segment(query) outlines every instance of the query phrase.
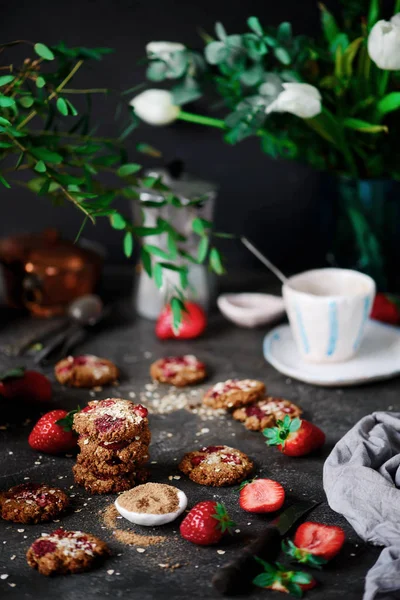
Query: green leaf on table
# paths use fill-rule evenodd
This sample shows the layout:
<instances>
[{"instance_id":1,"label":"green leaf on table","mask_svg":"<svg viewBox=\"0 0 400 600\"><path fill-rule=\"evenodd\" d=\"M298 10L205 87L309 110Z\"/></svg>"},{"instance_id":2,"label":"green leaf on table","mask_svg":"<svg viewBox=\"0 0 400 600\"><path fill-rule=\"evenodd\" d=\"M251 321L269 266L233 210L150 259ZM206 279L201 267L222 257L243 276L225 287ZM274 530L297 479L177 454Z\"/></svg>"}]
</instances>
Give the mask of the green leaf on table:
<instances>
[{"instance_id":1,"label":"green leaf on table","mask_svg":"<svg viewBox=\"0 0 400 600\"><path fill-rule=\"evenodd\" d=\"M15 101L13 98L0 94L0 107L3 108L8 108L14 106L15 106Z\"/></svg>"},{"instance_id":2,"label":"green leaf on table","mask_svg":"<svg viewBox=\"0 0 400 600\"><path fill-rule=\"evenodd\" d=\"M340 32L337 24L335 19L323 3L318 3L321 13L321 23L324 35L329 45L332 45L337 36Z\"/></svg>"},{"instance_id":3,"label":"green leaf on table","mask_svg":"<svg viewBox=\"0 0 400 600\"><path fill-rule=\"evenodd\" d=\"M31 96L21 96L18 101L20 105L24 108L30 108L34 103L34 98Z\"/></svg>"},{"instance_id":4,"label":"green leaf on table","mask_svg":"<svg viewBox=\"0 0 400 600\"><path fill-rule=\"evenodd\" d=\"M143 246L146 251L155 256L156 256L165 260L169 260L171 259L170 255L160 248L156 246L150 244L146 244Z\"/></svg>"},{"instance_id":5,"label":"green leaf on table","mask_svg":"<svg viewBox=\"0 0 400 600\"><path fill-rule=\"evenodd\" d=\"M143 248L141 250L141 260L143 267L145 271L149 277L152 277L152 263L150 254Z\"/></svg>"},{"instance_id":6,"label":"green leaf on table","mask_svg":"<svg viewBox=\"0 0 400 600\"><path fill-rule=\"evenodd\" d=\"M111 217L110 220L112 228L119 230L125 229L126 225L126 221L124 217L119 213L115 212Z\"/></svg>"},{"instance_id":7,"label":"green leaf on table","mask_svg":"<svg viewBox=\"0 0 400 600\"><path fill-rule=\"evenodd\" d=\"M385 125L372 124L360 119L352 118L347 118L342 121L344 127L365 133L371 133L373 134L383 132L387 133L389 128Z\"/></svg>"},{"instance_id":8,"label":"green leaf on table","mask_svg":"<svg viewBox=\"0 0 400 600\"><path fill-rule=\"evenodd\" d=\"M391 92L379 100L376 108L381 118L388 113L396 110L400 109L400 92Z\"/></svg>"},{"instance_id":9,"label":"green leaf on table","mask_svg":"<svg viewBox=\"0 0 400 600\"><path fill-rule=\"evenodd\" d=\"M42 147L33 147L29 149L31 153L36 158L50 163L59 164L63 161L63 157L59 154L46 148Z\"/></svg>"},{"instance_id":10,"label":"green leaf on table","mask_svg":"<svg viewBox=\"0 0 400 600\"><path fill-rule=\"evenodd\" d=\"M210 252L209 259L210 266L213 271L219 275L221 275L225 272L224 269L219 251L218 252L217 248L213 247Z\"/></svg>"},{"instance_id":11,"label":"green leaf on table","mask_svg":"<svg viewBox=\"0 0 400 600\"><path fill-rule=\"evenodd\" d=\"M203 237L202 237L199 244L198 249L197 259L199 263L203 263L207 256L209 245L209 238L205 236Z\"/></svg>"},{"instance_id":12,"label":"green leaf on table","mask_svg":"<svg viewBox=\"0 0 400 600\"><path fill-rule=\"evenodd\" d=\"M46 85L46 81L45 80L42 76L38 76L36 79L36 85L38 88L42 88Z\"/></svg>"},{"instance_id":13,"label":"green leaf on table","mask_svg":"<svg viewBox=\"0 0 400 600\"><path fill-rule=\"evenodd\" d=\"M60 97L57 100L56 105L58 110L63 116L67 116L68 114L68 106L64 98Z\"/></svg>"},{"instance_id":14,"label":"green leaf on table","mask_svg":"<svg viewBox=\"0 0 400 600\"><path fill-rule=\"evenodd\" d=\"M11 187L7 180L0 174L0 182L3 186L7 188L11 188Z\"/></svg>"},{"instance_id":15,"label":"green leaf on table","mask_svg":"<svg viewBox=\"0 0 400 600\"><path fill-rule=\"evenodd\" d=\"M46 60L52 61L55 58L53 52L45 44L41 43L36 43L34 46L34 50L38 56Z\"/></svg>"},{"instance_id":16,"label":"green leaf on table","mask_svg":"<svg viewBox=\"0 0 400 600\"><path fill-rule=\"evenodd\" d=\"M136 163L128 163L123 165L117 170L117 174L121 177L125 177L137 172L141 169L141 165L140 165Z\"/></svg>"},{"instance_id":17,"label":"green leaf on table","mask_svg":"<svg viewBox=\"0 0 400 600\"><path fill-rule=\"evenodd\" d=\"M129 231L128 230L125 234L123 242L123 247L125 256L129 258L132 256L133 248L133 236L131 232Z\"/></svg>"},{"instance_id":18,"label":"green leaf on table","mask_svg":"<svg viewBox=\"0 0 400 600\"><path fill-rule=\"evenodd\" d=\"M155 263L153 269L153 275L156 285L159 289L161 288L163 284L163 280L162 265L159 263Z\"/></svg>"},{"instance_id":19,"label":"green leaf on table","mask_svg":"<svg viewBox=\"0 0 400 600\"><path fill-rule=\"evenodd\" d=\"M39 160L36 164L34 168L35 171L39 173L43 173L46 172L47 169L45 163L41 160Z\"/></svg>"},{"instance_id":20,"label":"green leaf on table","mask_svg":"<svg viewBox=\"0 0 400 600\"><path fill-rule=\"evenodd\" d=\"M258 18L254 16L252 16L248 18L247 23L248 27L258 36L262 36L264 32L260 22Z\"/></svg>"},{"instance_id":21,"label":"green leaf on table","mask_svg":"<svg viewBox=\"0 0 400 600\"><path fill-rule=\"evenodd\" d=\"M15 78L15 76L11 75L2 75L4 76L0 76L0 86L3 86L8 84L12 82Z\"/></svg>"}]
</instances>

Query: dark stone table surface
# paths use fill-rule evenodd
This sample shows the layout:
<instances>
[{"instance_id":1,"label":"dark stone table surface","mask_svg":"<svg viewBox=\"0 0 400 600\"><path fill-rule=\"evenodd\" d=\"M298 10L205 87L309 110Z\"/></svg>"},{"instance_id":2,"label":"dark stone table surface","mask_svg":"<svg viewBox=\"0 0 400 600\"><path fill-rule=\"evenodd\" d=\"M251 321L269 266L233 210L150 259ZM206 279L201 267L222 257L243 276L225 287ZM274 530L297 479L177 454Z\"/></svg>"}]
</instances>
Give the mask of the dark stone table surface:
<instances>
[{"instance_id":1,"label":"dark stone table surface","mask_svg":"<svg viewBox=\"0 0 400 600\"><path fill-rule=\"evenodd\" d=\"M361 417L375 410L400 409L399 379L367 386L342 389L325 389L290 380L265 363L262 353L262 340L268 328L250 330L237 328L216 313L211 316L207 334L201 339L190 342L170 341L163 344L154 337L152 322L134 318L131 302L125 298L115 300L116 290L121 297L129 293L128 286L115 284L109 293L114 299L112 315L104 328L78 350L112 358L122 370L120 385L95 393L96 398L118 395L129 398L129 392L136 392L137 398L149 382L149 365L155 358L169 354L194 353L210 366L210 383L234 376L257 378L265 381L271 394L285 396L304 407L307 417L325 430L328 442L320 454L298 459L283 456L275 449L266 447L262 434L250 432L227 416L206 421L186 410L150 416L153 439L151 446L152 481L171 483L169 477L178 475L177 462L186 451L207 444L228 444L243 450L255 460L258 475L279 480L287 490L287 505L299 499L309 499L323 502L309 515L312 520L343 526L348 536L342 553L324 570L315 574L321 585L307 594L310 600L362 599L365 574L378 557L379 550L362 542L344 519L328 507L322 487L323 462L335 443ZM200 500L215 499L225 503L241 532L215 547L197 547L179 538L177 521L151 533L168 536L164 544L147 547L143 553L138 553L135 547L122 545L113 538L112 530L105 528L98 513L113 501L113 496L91 496L76 486L69 490L74 494L72 507L62 519L64 528L91 532L108 542L114 555L98 570L79 575L47 578L26 566L25 551L36 537L59 526L50 524L32 526L13 524L4 521L0 522L0 598L53 600L58 597L64 600L97 600L103 598L118 598L143 600L171 598L185 600L196 598L210 599L217 597L210 584L211 576L224 562L232 557L245 539L261 530L269 517L245 513L239 508L237 491L231 488L208 488L197 485L183 477L172 481L187 493L190 507ZM69 489L74 484L71 472L74 458L39 455L30 449L26 439L33 422L26 423L27 410L18 406L17 418L10 418L8 426L0 429L0 488L4 489L27 480L46 482ZM17 317L3 310L0 345L3 349L26 331L39 326L26 317ZM72 408L91 399L89 391L64 389L55 382L51 368L46 371L54 383L54 407ZM254 588L249 598L281 598L279 593ZM0 369L21 364L21 360L1 354ZM243 277L228 281L230 289L243 290ZM180 563L181 567L172 572L158 565ZM256 286L260 289L269 288L263 276ZM5 423L8 418L2 408L0 423Z\"/></svg>"}]
</instances>

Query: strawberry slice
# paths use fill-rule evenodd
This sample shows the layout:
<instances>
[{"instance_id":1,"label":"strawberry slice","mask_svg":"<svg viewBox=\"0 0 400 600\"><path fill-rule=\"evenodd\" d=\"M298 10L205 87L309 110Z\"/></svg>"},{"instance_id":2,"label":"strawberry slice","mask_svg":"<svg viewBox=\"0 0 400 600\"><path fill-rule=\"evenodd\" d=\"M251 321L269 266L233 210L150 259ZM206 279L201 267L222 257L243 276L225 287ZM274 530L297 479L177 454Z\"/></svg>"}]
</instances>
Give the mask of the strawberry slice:
<instances>
[{"instance_id":1,"label":"strawberry slice","mask_svg":"<svg viewBox=\"0 0 400 600\"><path fill-rule=\"evenodd\" d=\"M298 419L300 418L291 419L289 415L286 415L283 421L278 420L276 427L263 429L263 434L267 439L268 446L277 445L279 450L285 455L295 457L306 455L323 446L325 442L325 435L323 431L309 421Z\"/></svg>"},{"instance_id":2,"label":"strawberry slice","mask_svg":"<svg viewBox=\"0 0 400 600\"><path fill-rule=\"evenodd\" d=\"M304 592L316 586L316 580L308 573L300 571L290 571L283 565L279 563L273 565L255 556L255 560L263 567L264 571L258 575L253 580L253 584L259 587L291 594L296 597L301 598Z\"/></svg>"},{"instance_id":3,"label":"strawberry slice","mask_svg":"<svg viewBox=\"0 0 400 600\"><path fill-rule=\"evenodd\" d=\"M342 528L313 522L306 522L299 526L295 534L294 543L290 542L284 549L285 552L300 562L309 564L318 567L331 559L339 553L345 541L345 534Z\"/></svg>"},{"instance_id":4,"label":"strawberry slice","mask_svg":"<svg viewBox=\"0 0 400 600\"><path fill-rule=\"evenodd\" d=\"M248 512L257 513L268 513L278 511L282 506L285 499L285 491L281 484L271 479L255 479L252 481L243 482L240 489L239 503L242 509Z\"/></svg>"}]
</instances>

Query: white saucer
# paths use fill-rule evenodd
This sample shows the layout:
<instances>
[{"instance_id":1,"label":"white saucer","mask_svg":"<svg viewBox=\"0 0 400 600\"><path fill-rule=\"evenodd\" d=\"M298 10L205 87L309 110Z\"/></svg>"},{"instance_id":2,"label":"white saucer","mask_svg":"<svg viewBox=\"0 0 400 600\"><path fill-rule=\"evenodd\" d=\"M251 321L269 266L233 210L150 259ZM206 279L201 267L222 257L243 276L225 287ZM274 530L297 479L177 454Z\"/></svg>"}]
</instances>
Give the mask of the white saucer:
<instances>
[{"instance_id":1,"label":"white saucer","mask_svg":"<svg viewBox=\"0 0 400 600\"><path fill-rule=\"evenodd\" d=\"M369 320L365 329L365 336L359 351L353 359L343 363L321 364L312 364L303 360L298 353L289 325L278 326L268 333L264 340L263 348L265 359L280 372L301 381L319 386L336 387L348 386L361 384L376 380L388 379L400 374L400 328Z\"/></svg>"}]
</instances>

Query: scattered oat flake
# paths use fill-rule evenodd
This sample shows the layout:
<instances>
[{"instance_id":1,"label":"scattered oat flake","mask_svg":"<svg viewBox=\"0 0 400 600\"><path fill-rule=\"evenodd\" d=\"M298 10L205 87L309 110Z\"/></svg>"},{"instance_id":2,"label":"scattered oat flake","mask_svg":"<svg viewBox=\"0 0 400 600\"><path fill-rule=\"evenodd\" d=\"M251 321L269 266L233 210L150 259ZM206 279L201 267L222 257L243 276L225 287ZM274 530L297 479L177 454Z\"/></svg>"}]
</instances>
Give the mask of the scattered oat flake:
<instances>
[{"instance_id":1,"label":"scattered oat flake","mask_svg":"<svg viewBox=\"0 0 400 600\"><path fill-rule=\"evenodd\" d=\"M173 433L168 432L167 434L166 434L168 438L169 438L173 437Z\"/></svg>"},{"instance_id":2,"label":"scattered oat flake","mask_svg":"<svg viewBox=\"0 0 400 600\"><path fill-rule=\"evenodd\" d=\"M181 477L182 476L176 475L173 477L175 480L179 480Z\"/></svg>"},{"instance_id":3,"label":"scattered oat flake","mask_svg":"<svg viewBox=\"0 0 400 600\"><path fill-rule=\"evenodd\" d=\"M145 551L145 549L143 548L136 548L136 551L140 553L144 553Z\"/></svg>"},{"instance_id":4,"label":"scattered oat flake","mask_svg":"<svg viewBox=\"0 0 400 600\"><path fill-rule=\"evenodd\" d=\"M18 529L16 530L20 533L22 533L26 530L22 529Z\"/></svg>"},{"instance_id":5,"label":"scattered oat flake","mask_svg":"<svg viewBox=\"0 0 400 600\"><path fill-rule=\"evenodd\" d=\"M235 529L235 533L240 533L241 530L239 529Z\"/></svg>"},{"instance_id":6,"label":"scattered oat flake","mask_svg":"<svg viewBox=\"0 0 400 600\"><path fill-rule=\"evenodd\" d=\"M12 555L10 558L10 560L15 560L16 556L17 555Z\"/></svg>"},{"instance_id":7,"label":"scattered oat flake","mask_svg":"<svg viewBox=\"0 0 400 600\"><path fill-rule=\"evenodd\" d=\"M168 477L168 478L170 481L173 480L174 477L171 475L169 476Z\"/></svg>"},{"instance_id":8,"label":"scattered oat flake","mask_svg":"<svg viewBox=\"0 0 400 600\"><path fill-rule=\"evenodd\" d=\"M13 455L13 452L11 451L9 451L9 455Z\"/></svg>"},{"instance_id":9,"label":"scattered oat flake","mask_svg":"<svg viewBox=\"0 0 400 600\"><path fill-rule=\"evenodd\" d=\"M16 584L14 583L9 583L7 584L11 587L16 587Z\"/></svg>"},{"instance_id":10,"label":"scattered oat flake","mask_svg":"<svg viewBox=\"0 0 400 600\"><path fill-rule=\"evenodd\" d=\"M107 574L111 575L114 574L114 570L113 569L109 569L108 571L107 569Z\"/></svg>"},{"instance_id":11,"label":"scattered oat flake","mask_svg":"<svg viewBox=\"0 0 400 600\"><path fill-rule=\"evenodd\" d=\"M221 555L225 554L225 551L223 550L217 550L217 553Z\"/></svg>"},{"instance_id":12,"label":"scattered oat flake","mask_svg":"<svg viewBox=\"0 0 400 600\"><path fill-rule=\"evenodd\" d=\"M152 353L149 351L145 351L144 353L144 357L147 358L147 359L152 357Z\"/></svg>"},{"instance_id":13,"label":"scattered oat flake","mask_svg":"<svg viewBox=\"0 0 400 600\"><path fill-rule=\"evenodd\" d=\"M0 579L4 580L8 578L10 576L7 574L1 574L0 577Z\"/></svg>"},{"instance_id":14,"label":"scattered oat flake","mask_svg":"<svg viewBox=\"0 0 400 600\"><path fill-rule=\"evenodd\" d=\"M129 396L130 398L134 398L136 397L136 393L134 392L129 392Z\"/></svg>"}]
</instances>

